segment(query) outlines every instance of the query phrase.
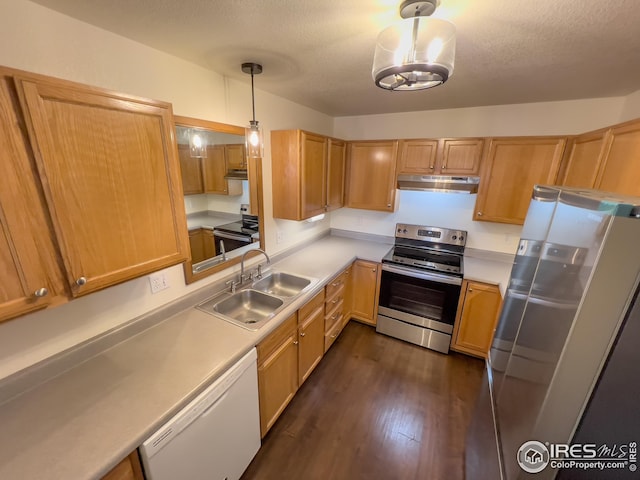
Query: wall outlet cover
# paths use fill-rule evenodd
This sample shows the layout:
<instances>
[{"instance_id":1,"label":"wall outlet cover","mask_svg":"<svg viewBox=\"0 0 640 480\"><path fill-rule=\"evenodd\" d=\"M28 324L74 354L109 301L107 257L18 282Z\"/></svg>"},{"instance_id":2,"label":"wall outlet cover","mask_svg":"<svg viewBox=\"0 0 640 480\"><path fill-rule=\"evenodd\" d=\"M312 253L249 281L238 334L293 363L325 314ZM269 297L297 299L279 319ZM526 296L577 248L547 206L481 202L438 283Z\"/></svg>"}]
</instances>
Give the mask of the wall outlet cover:
<instances>
[{"instance_id":1,"label":"wall outlet cover","mask_svg":"<svg viewBox=\"0 0 640 480\"><path fill-rule=\"evenodd\" d=\"M169 288L169 284L164 272L155 273L150 275L149 278L151 293L154 294L166 289Z\"/></svg>"}]
</instances>

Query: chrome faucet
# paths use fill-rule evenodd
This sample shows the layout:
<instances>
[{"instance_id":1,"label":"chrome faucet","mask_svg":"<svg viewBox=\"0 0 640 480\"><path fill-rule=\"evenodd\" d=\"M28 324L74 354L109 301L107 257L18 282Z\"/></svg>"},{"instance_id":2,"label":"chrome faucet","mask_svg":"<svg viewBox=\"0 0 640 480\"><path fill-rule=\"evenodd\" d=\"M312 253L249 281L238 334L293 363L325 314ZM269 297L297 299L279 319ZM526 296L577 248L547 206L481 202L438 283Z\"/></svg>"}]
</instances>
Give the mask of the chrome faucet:
<instances>
[{"instance_id":1,"label":"chrome faucet","mask_svg":"<svg viewBox=\"0 0 640 480\"><path fill-rule=\"evenodd\" d=\"M243 253L241 259L241 260L240 283L244 282L244 263L245 257L248 253L253 252L257 252L261 253L265 256L267 261L268 262L265 263L270 264L270 259L268 255L264 250L260 249L253 249L255 250L250 250ZM258 268L258 275L260 278L261 274L261 265L259 265Z\"/></svg>"}]
</instances>

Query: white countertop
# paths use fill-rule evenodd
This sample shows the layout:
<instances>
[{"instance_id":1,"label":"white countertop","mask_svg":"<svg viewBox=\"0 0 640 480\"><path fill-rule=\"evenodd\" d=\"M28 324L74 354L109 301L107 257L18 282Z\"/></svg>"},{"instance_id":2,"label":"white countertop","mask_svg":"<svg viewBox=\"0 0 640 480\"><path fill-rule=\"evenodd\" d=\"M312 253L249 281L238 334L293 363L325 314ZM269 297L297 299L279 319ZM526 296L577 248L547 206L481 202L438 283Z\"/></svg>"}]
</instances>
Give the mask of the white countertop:
<instances>
[{"instance_id":1,"label":"white countertop","mask_svg":"<svg viewBox=\"0 0 640 480\"><path fill-rule=\"evenodd\" d=\"M120 343L0 406L0 479L79 479L100 478L223 372L303 304L334 276L357 258L379 262L390 248L389 244L337 236L327 236L275 263L273 269L318 278L318 283L306 294L295 300L259 331L249 331L191 307ZM466 277L501 284L504 280L504 266L479 258L465 259Z\"/></svg>"},{"instance_id":2,"label":"white countertop","mask_svg":"<svg viewBox=\"0 0 640 480\"><path fill-rule=\"evenodd\" d=\"M510 276L514 255L502 254L497 254L493 252L484 252L476 250L465 255L464 260L464 278L467 280L473 280L498 285L504 298Z\"/></svg>"}]
</instances>

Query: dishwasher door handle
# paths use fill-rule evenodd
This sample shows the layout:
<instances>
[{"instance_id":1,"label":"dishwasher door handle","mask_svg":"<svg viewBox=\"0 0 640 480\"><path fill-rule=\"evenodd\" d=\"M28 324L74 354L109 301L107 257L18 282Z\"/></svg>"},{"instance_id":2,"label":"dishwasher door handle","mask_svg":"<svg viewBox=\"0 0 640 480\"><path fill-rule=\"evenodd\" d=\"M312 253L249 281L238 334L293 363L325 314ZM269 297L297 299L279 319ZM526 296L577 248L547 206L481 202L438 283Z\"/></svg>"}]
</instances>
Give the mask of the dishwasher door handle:
<instances>
[{"instance_id":1,"label":"dishwasher door handle","mask_svg":"<svg viewBox=\"0 0 640 480\"><path fill-rule=\"evenodd\" d=\"M200 418L204 418L208 416L228 395L228 390L227 390L201 413Z\"/></svg>"}]
</instances>

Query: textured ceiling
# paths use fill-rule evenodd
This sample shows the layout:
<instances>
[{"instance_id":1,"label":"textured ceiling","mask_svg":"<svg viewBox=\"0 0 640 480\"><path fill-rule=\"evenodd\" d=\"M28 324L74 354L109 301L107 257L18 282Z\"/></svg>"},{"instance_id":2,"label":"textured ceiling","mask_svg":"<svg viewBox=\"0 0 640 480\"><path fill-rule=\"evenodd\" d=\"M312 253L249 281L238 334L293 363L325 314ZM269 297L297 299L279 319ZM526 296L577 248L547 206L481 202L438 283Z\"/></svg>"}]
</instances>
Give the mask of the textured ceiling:
<instances>
[{"instance_id":1,"label":"textured ceiling","mask_svg":"<svg viewBox=\"0 0 640 480\"><path fill-rule=\"evenodd\" d=\"M452 21L457 26L457 50L454 74L444 86L416 92L391 92L376 88L370 75L376 37L380 30L399 19L397 0L36 0L40 4L81 20L183 58L230 77L249 81L240 69L241 62L252 61L263 63L264 73L256 78L256 87L333 116L357 115L627 95L640 89L640 1L636 0L481 0L443 0L435 15Z\"/></svg>"}]
</instances>

